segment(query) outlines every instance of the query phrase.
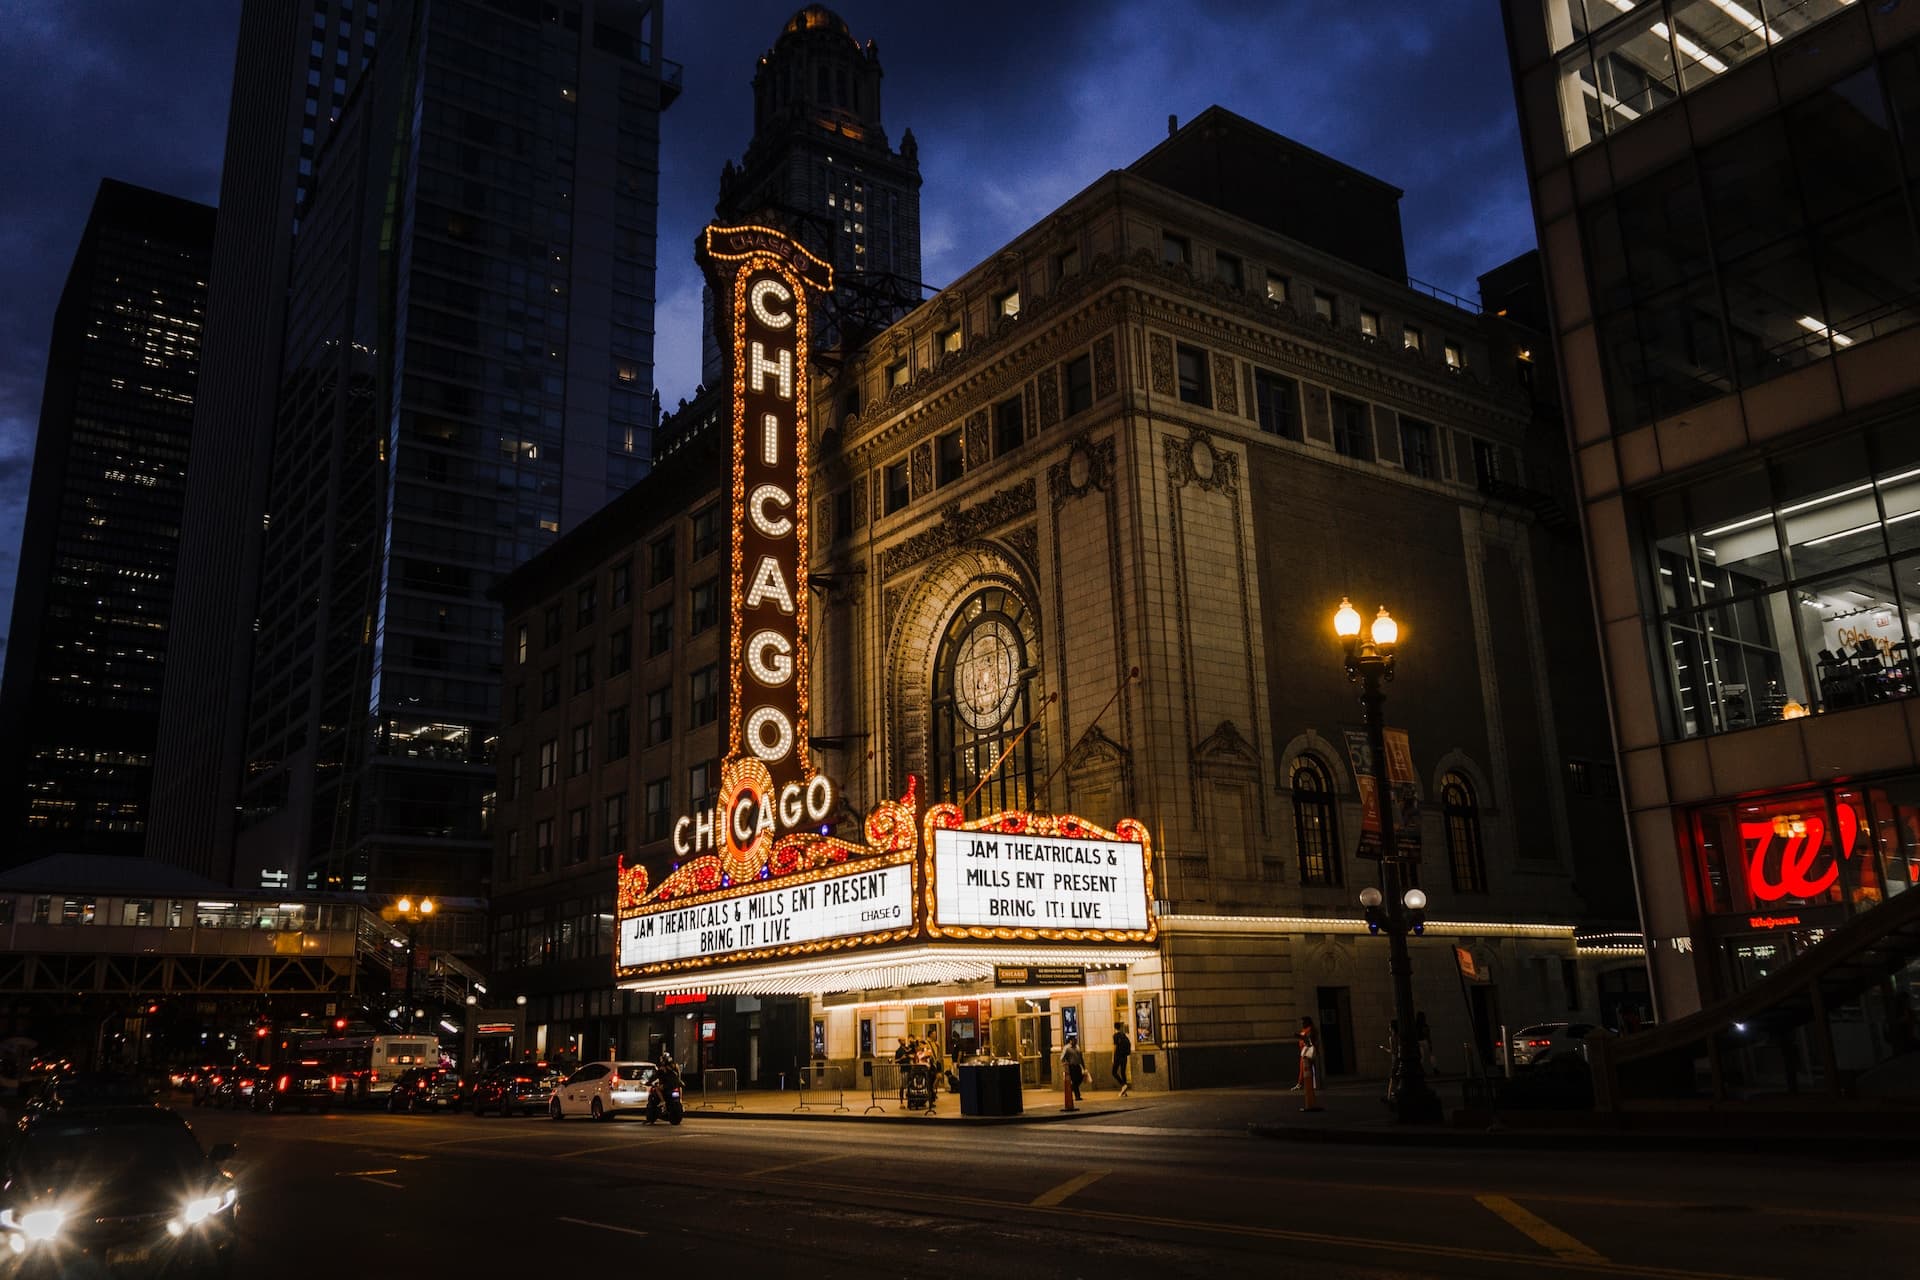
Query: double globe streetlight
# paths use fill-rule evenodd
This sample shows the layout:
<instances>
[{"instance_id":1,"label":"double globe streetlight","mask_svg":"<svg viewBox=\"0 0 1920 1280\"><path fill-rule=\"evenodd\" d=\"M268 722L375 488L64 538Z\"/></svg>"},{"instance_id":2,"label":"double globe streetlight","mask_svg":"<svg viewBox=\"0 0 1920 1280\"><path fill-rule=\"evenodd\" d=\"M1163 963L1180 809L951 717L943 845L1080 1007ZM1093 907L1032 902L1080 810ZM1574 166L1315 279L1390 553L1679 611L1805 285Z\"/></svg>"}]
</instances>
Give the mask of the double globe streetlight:
<instances>
[{"instance_id":1,"label":"double globe streetlight","mask_svg":"<svg viewBox=\"0 0 1920 1280\"><path fill-rule=\"evenodd\" d=\"M1440 1100L1425 1080L1419 1053L1407 934L1421 932L1427 899L1424 891L1409 883L1412 877L1398 845L1386 764L1383 685L1392 680L1399 627L1384 606L1380 607L1365 640L1361 635L1362 617L1345 596L1333 618L1335 633L1343 643L1347 678L1361 686L1361 703L1374 801L1378 819L1381 888L1365 888L1359 896L1370 928L1387 933L1396 1025L1393 1048L1396 1059L1390 1103L1397 1121L1404 1123L1436 1123L1442 1118Z\"/></svg>"},{"instance_id":2,"label":"double globe streetlight","mask_svg":"<svg viewBox=\"0 0 1920 1280\"><path fill-rule=\"evenodd\" d=\"M396 915L407 923L406 956L405 1009L408 1030L413 1031L415 1020L424 1015L424 1010L414 1009L415 942L419 925L432 916L438 906L431 897L412 898L404 895L395 904Z\"/></svg>"}]
</instances>

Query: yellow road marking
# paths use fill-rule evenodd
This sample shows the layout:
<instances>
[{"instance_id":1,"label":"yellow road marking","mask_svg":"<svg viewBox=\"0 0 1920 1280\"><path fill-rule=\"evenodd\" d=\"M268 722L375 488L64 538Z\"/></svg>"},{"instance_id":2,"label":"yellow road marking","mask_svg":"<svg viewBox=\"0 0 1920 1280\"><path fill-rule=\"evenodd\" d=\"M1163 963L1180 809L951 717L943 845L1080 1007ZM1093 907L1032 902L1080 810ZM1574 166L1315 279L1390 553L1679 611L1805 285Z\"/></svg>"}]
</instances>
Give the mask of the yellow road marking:
<instances>
[{"instance_id":1,"label":"yellow road marking","mask_svg":"<svg viewBox=\"0 0 1920 1280\"><path fill-rule=\"evenodd\" d=\"M1475 1197L1478 1202L1517 1230L1562 1259L1585 1261L1604 1261L1602 1255L1564 1231L1503 1195L1483 1194Z\"/></svg>"},{"instance_id":2,"label":"yellow road marking","mask_svg":"<svg viewBox=\"0 0 1920 1280\"><path fill-rule=\"evenodd\" d=\"M338 1171L334 1176L343 1176L366 1177L377 1175L398 1173L396 1168L382 1168L376 1169L349 1171Z\"/></svg>"},{"instance_id":3,"label":"yellow road marking","mask_svg":"<svg viewBox=\"0 0 1920 1280\"><path fill-rule=\"evenodd\" d=\"M1093 1170L1076 1176L1042 1193L1029 1202L1032 1207L1047 1208L1059 1205L1073 1195L1109 1174L1110 1170Z\"/></svg>"},{"instance_id":4,"label":"yellow road marking","mask_svg":"<svg viewBox=\"0 0 1920 1280\"><path fill-rule=\"evenodd\" d=\"M752 1178L765 1177L798 1168L827 1163L846 1158L844 1152L771 1167L752 1172L745 1176Z\"/></svg>"},{"instance_id":5,"label":"yellow road marking","mask_svg":"<svg viewBox=\"0 0 1920 1280\"><path fill-rule=\"evenodd\" d=\"M364 1182L376 1184L395 1189L404 1189L403 1184L386 1180L381 1178L367 1176L363 1176L360 1180Z\"/></svg>"},{"instance_id":6,"label":"yellow road marking","mask_svg":"<svg viewBox=\"0 0 1920 1280\"><path fill-rule=\"evenodd\" d=\"M631 1140L625 1142L613 1143L554 1154L543 1158L556 1159L567 1159L605 1151L620 1149L631 1149L633 1144Z\"/></svg>"}]
</instances>

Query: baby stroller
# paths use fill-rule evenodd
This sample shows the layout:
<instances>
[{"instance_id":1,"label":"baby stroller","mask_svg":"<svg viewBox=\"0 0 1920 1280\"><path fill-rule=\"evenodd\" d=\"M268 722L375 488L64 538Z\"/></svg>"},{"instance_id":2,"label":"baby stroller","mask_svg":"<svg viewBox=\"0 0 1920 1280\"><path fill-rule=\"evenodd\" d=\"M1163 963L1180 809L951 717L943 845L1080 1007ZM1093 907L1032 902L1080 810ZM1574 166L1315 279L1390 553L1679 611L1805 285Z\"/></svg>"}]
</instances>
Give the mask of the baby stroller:
<instances>
[{"instance_id":1,"label":"baby stroller","mask_svg":"<svg viewBox=\"0 0 1920 1280\"><path fill-rule=\"evenodd\" d=\"M933 1106L935 1085L933 1069L927 1063L913 1063L906 1068L906 1103L908 1110L926 1110Z\"/></svg>"}]
</instances>

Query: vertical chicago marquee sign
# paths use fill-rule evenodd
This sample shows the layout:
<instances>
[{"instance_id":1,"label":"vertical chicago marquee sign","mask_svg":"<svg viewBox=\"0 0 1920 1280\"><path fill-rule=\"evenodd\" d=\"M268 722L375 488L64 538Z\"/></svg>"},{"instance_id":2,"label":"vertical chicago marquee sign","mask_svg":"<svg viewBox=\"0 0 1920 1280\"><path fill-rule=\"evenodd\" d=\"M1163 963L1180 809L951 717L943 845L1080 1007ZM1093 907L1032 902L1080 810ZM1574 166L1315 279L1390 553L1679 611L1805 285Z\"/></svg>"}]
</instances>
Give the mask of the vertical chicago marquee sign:
<instances>
[{"instance_id":1,"label":"vertical chicago marquee sign","mask_svg":"<svg viewBox=\"0 0 1920 1280\"><path fill-rule=\"evenodd\" d=\"M732 406L729 711L717 806L678 818L671 839L679 864L658 886L650 885L644 867L620 867L618 885L619 942L615 973L624 980L742 960L807 954L905 937L913 924L915 820L912 798L879 805L864 823L864 845L823 834L834 803L833 783L810 765L808 645L809 291L831 292L831 266L771 227L710 225L696 249L716 299L715 318L728 320Z\"/></svg>"}]
</instances>

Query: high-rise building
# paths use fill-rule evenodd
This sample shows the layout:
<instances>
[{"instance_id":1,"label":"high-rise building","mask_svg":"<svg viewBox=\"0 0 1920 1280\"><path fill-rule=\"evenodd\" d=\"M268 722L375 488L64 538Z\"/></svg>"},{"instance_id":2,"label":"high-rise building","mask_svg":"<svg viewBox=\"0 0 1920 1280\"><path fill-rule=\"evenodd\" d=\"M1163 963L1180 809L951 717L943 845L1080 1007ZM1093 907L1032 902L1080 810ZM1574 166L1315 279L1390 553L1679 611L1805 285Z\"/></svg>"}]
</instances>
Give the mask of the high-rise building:
<instances>
[{"instance_id":1,"label":"high-rise building","mask_svg":"<svg viewBox=\"0 0 1920 1280\"><path fill-rule=\"evenodd\" d=\"M592 0L554 5L440 0L384 6L380 53L321 145L293 256L263 544L235 875L238 881L481 893L487 873L492 740L499 709L498 608L485 597L491 583L642 476L649 465L659 115L679 93L679 67L660 58L660 0Z\"/></svg>"},{"instance_id":2,"label":"high-rise building","mask_svg":"<svg viewBox=\"0 0 1920 1280\"><path fill-rule=\"evenodd\" d=\"M917 304L921 298L920 179L916 143L909 128L894 149L882 122L880 61L876 43L858 44L845 21L821 5L808 5L788 21L772 48L760 56L754 76L754 132L740 166L729 160L723 171L715 213L722 223L769 218L833 266L837 286L828 323L816 326L816 346L830 346L844 337L857 341L886 326ZM710 385L720 377L721 360L709 314L703 337L703 376Z\"/></svg>"},{"instance_id":3,"label":"high-rise building","mask_svg":"<svg viewBox=\"0 0 1920 1280\"><path fill-rule=\"evenodd\" d=\"M154 775L147 855L223 880L230 874L237 795L241 775L259 554L293 232L311 187L317 146L373 52L380 8L376 0L249 0L242 6L209 291L208 320L181 531L181 558L190 570L178 581Z\"/></svg>"},{"instance_id":4,"label":"high-rise building","mask_svg":"<svg viewBox=\"0 0 1920 1280\"><path fill-rule=\"evenodd\" d=\"M0 866L66 851L138 855L144 842L200 353L215 212L207 206L108 179L101 184L54 318L0 707Z\"/></svg>"},{"instance_id":5,"label":"high-rise building","mask_svg":"<svg viewBox=\"0 0 1920 1280\"><path fill-rule=\"evenodd\" d=\"M1920 882L1920 717L1913 647L1920 635L1920 250L1912 195L1920 178L1920 10L1833 0L1506 0L1504 7L1532 193L1547 273L1604 664L1657 1012L1667 1022L1751 987L1847 926L1858 956L1865 914ZM1838 1061L1899 1018L1868 1009ZM1812 1007L1851 996L1837 977ZM1853 972L1864 973L1900 951L1889 947Z\"/></svg>"}]
</instances>

